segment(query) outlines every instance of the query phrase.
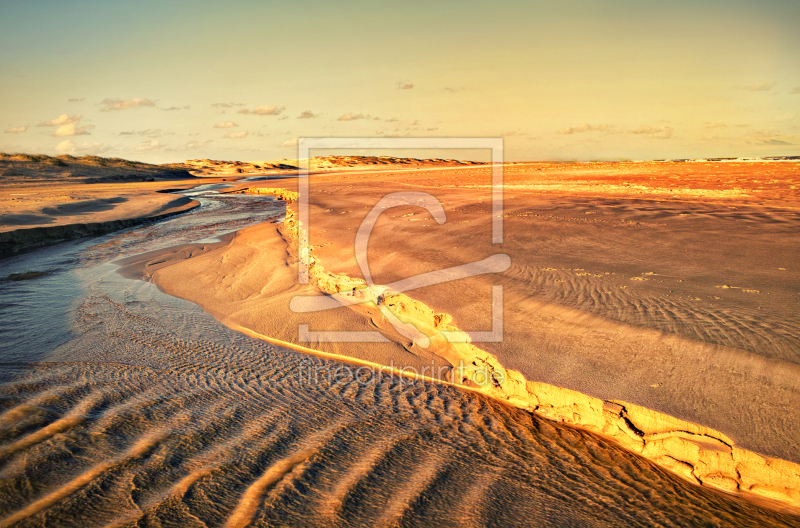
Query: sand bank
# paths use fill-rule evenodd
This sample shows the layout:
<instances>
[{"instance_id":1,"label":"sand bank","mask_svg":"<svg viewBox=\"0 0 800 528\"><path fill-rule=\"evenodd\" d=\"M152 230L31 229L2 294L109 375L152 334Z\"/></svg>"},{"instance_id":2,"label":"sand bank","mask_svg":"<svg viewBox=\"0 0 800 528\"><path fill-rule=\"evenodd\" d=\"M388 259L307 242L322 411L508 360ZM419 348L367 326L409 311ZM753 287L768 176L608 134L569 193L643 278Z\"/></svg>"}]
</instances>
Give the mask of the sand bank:
<instances>
[{"instance_id":1,"label":"sand bank","mask_svg":"<svg viewBox=\"0 0 800 528\"><path fill-rule=\"evenodd\" d=\"M196 186L200 181L180 167L155 165L89 156L81 158L16 155L0 155L0 257L67 240L96 235L161 219L191 210L198 205L197 201L167 193ZM209 180L202 183L213 183L219 180Z\"/></svg>"}]
</instances>

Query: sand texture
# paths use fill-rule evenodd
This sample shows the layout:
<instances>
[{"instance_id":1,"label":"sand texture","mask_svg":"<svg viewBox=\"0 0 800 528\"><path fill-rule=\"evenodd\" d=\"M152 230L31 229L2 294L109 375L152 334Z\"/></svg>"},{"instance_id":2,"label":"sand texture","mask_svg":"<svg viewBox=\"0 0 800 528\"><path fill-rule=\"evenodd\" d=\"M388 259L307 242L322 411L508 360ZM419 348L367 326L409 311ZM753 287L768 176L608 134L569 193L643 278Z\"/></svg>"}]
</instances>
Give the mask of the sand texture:
<instances>
[{"instance_id":1,"label":"sand texture","mask_svg":"<svg viewBox=\"0 0 800 528\"><path fill-rule=\"evenodd\" d=\"M98 235L150 221L158 220L193 209L199 204L195 200L166 192L196 185L196 178L180 167L155 165L89 156L78 158L67 156L56 157L20 155L1 155L0 161L0 256L6 256L42 246L83 237Z\"/></svg>"},{"instance_id":2,"label":"sand texture","mask_svg":"<svg viewBox=\"0 0 800 528\"><path fill-rule=\"evenodd\" d=\"M297 222L291 213L279 231L271 224L247 228L230 242L192 258L161 262L151 277L166 291L197 302L226 324L277 340L382 365L411 366L453 383L466 385L541 415L601 433L690 480L727 491L800 505L800 451L797 444L800 373L798 369L798 269L797 164L646 164L532 164L506 167L503 245L491 245L489 168L405 171L381 175L359 172L312 176L308 238L313 257L312 284L300 287L296 279ZM382 195L399 190L430 192L443 203L448 218L441 226L420 208L405 206L383 212L370 238L369 265L375 284L391 284L416 275L507 253L512 265L505 271L394 294L364 288L353 250L355 233L366 214ZM460 331L488 330L491 325L491 286L503 285L504 329L502 343L465 343L453 338ZM300 341L298 326L306 323L312 331L354 330L377 331L387 339L384 343L336 343ZM318 294L359 295L364 303L306 315L289 308L293 296ZM399 317L430 339L425 345L398 332L386 317Z\"/></svg>"}]
</instances>

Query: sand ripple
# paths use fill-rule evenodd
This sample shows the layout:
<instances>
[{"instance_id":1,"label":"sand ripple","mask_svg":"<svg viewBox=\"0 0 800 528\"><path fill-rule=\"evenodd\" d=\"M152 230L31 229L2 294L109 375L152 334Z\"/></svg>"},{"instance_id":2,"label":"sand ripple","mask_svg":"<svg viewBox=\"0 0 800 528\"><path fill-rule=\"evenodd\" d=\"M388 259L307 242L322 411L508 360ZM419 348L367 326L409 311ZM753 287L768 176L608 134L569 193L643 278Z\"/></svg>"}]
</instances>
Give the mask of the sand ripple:
<instances>
[{"instance_id":1,"label":"sand ripple","mask_svg":"<svg viewBox=\"0 0 800 528\"><path fill-rule=\"evenodd\" d=\"M226 526L471 525L691 526L711 522L723 526L791 526L797 519L725 497L683 482L650 463L591 434L549 422L481 396L450 387L380 375L365 383L349 378L312 382L301 374L308 364L337 368L337 364L253 340L224 328L192 305L160 294L152 285L139 282L135 296L127 291L124 302L105 295L90 295L78 309L77 337L42 362L2 370L6 381L0 388L0 526L137 525Z\"/></svg>"}]
</instances>

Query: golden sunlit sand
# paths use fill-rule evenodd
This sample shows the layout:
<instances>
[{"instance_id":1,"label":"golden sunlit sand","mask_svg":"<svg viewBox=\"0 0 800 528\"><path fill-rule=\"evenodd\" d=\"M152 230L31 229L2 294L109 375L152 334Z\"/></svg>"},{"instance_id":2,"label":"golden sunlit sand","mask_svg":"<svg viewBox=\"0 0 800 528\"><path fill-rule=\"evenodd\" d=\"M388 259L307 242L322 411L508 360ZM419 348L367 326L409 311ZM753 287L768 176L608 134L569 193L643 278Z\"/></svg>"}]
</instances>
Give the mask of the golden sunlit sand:
<instances>
[{"instance_id":1,"label":"golden sunlit sand","mask_svg":"<svg viewBox=\"0 0 800 528\"><path fill-rule=\"evenodd\" d=\"M77 0L73 2L3 2L0 14L0 527L487 527L598 528L643 527L788 528L800 526L800 42L798 0L721 1L427 2L207 2Z\"/></svg>"},{"instance_id":2,"label":"golden sunlit sand","mask_svg":"<svg viewBox=\"0 0 800 528\"><path fill-rule=\"evenodd\" d=\"M795 436L800 380L797 359L798 270L792 268L797 253L798 164L708 163L627 163L623 164L529 164L506 166L505 241L498 249L490 246L489 168L437 172L436 168L371 176L369 172L312 175L309 241L314 256L309 287L297 285L297 242L302 233L291 211L283 222L263 224L243 230L226 243L139 259L127 269L148 276L167 292L197 302L225 324L279 340L381 365L402 365L484 393L543 416L602 434L693 482L729 492L798 507L800 502L800 456ZM387 211L377 224L370 242L369 263L376 284L387 284L412 275L484 258L498 251L512 256L509 271L403 293L375 295L362 281L353 253L354 234L373 201L394 189L430 191L446 205L447 221L438 226L425 211L407 206ZM387 343L300 343L297 325L311 321L315 330L379 330ZM502 342L469 344L454 334L491 325L491 284L503 284L505 331ZM317 293L354 295L361 304L310 314L294 313L289 306L292 297ZM399 334L385 319L382 308L412 325L432 341L424 347ZM241 192L273 194L289 200L298 199L293 186L278 188L248 182ZM503 382L474 381L481 371Z\"/></svg>"}]
</instances>

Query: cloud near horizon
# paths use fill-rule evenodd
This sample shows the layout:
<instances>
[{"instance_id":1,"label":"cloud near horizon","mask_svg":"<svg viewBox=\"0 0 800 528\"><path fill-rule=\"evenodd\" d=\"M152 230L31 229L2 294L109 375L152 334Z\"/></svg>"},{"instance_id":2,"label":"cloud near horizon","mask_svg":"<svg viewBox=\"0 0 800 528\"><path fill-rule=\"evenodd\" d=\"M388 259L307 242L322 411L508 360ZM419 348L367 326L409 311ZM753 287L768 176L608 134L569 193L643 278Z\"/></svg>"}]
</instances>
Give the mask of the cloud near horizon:
<instances>
[{"instance_id":1,"label":"cloud near horizon","mask_svg":"<svg viewBox=\"0 0 800 528\"><path fill-rule=\"evenodd\" d=\"M245 104L243 103L234 103L230 102L232 103L212 103L211 105L212 107L223 108L230 108L240 106L245 106Z\"/></svg>"},{"instance_id":2,"label":"cloud near horizon","mask_svg":"<svg viewBox=\"0 0 800 528\"><path fill-rule=\"evenodd\" d=\"M183 145L179 147L167 148L166 151L183 151L194 150L202 148L208 146L214 139L207 139L209 140L200 141L196 140L190 141Z\"/></svg>"},{"instance_id":3,"label":"cloud near horizon","mask_svg":"<svg viewBox=\"0 0 800 528\"><path fill-rule=\"evenodd\" d=\"M191 150L204 147L214 141L212 139L201 141L191 141L186 143L183 147L184 150Z\"/></svg>"},{"instance_id":4,"label":"cloud near horizon","mask_svg":"<svg viewBox=\"0 0 800 528\"><path fill-rule=\"evenodd\" d=\"M758 82L754 83L750 83L743 86L742 88L746 90L753 91L769 91L776 87L778 83L772 82Z\"/></svg>"},{"instance_id":5,"label":"cloud near horizon","mask_svg":"<svg viewBox=\"0 0 800 528\"><path fill-rule=\"evenodd\" d=\"M607 124L592 125L588 124L584 124L576 127L569 127L562 129L558 130L558 134L564 134L569 135L578 133L582 133L591 131L602 132L608 131L612 127Z\"/></svg>"},{"instance_id":6,"label":"cloud near horizon","mask_svg":"<svg viewBox=\"0 0 800 528\"><path fill-rule=\"evenodd\" d=\"M673 129L672 127L664 126L659 127L643 126L639 126L639 127L629 130L629 133L660 139L667 139L672 137Z\"/></svg>"},{"instance_id":7,"label":"cloud near horizon","mask_svg":"<svg viewBox=\"0 0 800 528\"><path fill-rule=\"evenodd\" d=\"M94 128L93 124L75 128L82 118L82 115L71 115L63 114L59 117L46 122L39 123L37 126L42 127L57 127L53 135L59 137L71 136L88 135L90 134L90 130Z\"/></svg>"},{"instance_id":8,"label":"cloud near horizon","mask_svg":"<svg viewBox=\"0 0 800 528\"><path fill-rule=\"evenodd\" d=\"M100 110L102 111L122 110L139 107L156 107L155 103L147 99L139 97L127 100L119 99L113 99L107 98L99 103L105 106Z\"/></svg>"},{"instance_id":9,"label":"cloud near horizon","mask_svg":"<svg viewBox=\"0 0 800 528\"><path fill-rule=\"evenodd\" d=\"M313 119L319 116L315 114L311 111L307 110L301 113L297 118L298 119Z\"/></svg>"},{"instance_id":10,"label":"cloud near horizon","mask_svg":"<svg viewBox=\"0 0 800 528\"><path fill-rule=\"evenodd\" d=\"M773 138L763 139L758 140L758 144L764 145L777 146L785 146L794 145L794 143L789 142Z\"/></svg>"},{"instance_id":11,"label":"cloud near horizon","mask_svg":"<svg viewBox=\"0 0 800 528\"><path fill-rule=\"evenodd\" d=\"M239 132L231 132L225 135L224 138L233 139L242 139L247 137L249 132L245 131L241 131Z\"/></svg>"},{"instance_id":12,"label":"cloud near horizon","mask_svg":"<svg viewBox=\"0 0 800 528\"><path fill-rule=\"evenodd\" d=\"M175 135L175 132L168 132L161 129L145 129L147 130L135 131L124 131L117 134L120 136L132 136L136 135L141 136L145 136L151 138L155 138L160 137L166 135Z\"/></svg>"},{"instance_id":13,"label":"cloud near horizon","mask_svg":"<svg viewBox=\"0 0 800 528\"><path fill-rule=\"evenodd\" d=\"M152 151L161 149L163 146L159 141L155 140L146 141L141 143L133 149L140 152L145 151Z\"/></svg>"},{"instance_id":14,"label":"cloud near horizon","mask_svg":"<svg viewBox=\"0 0 800 528\"><path fill-rule=\"evenodd\" d=\"M295 147L297 146L299 141L298 138L294 138L286 140L279 145L281 147Z\"/></svg>"},{"instance_id":15,"label":"cloud near horizon","mask_svg":"<svg viewBox=\"0 0 800 528\"><path fill-rule=\"evenodd\" d=\"M26 126L20 126L18 127L11 127L5 130L4 133L19 134L26 132L26 131L28 127Z\"/></svg>"},{"instance_id":16,"label":"cloud near horizon","mask_svg":"<svg viewBox=\"0 0 800 528\"><path fill-rule=\"evenodd\" d=\"M410 82L406 82L400 81L397 84L397 88L400 89L405 90L412 89L414 88L414 84Z\"/></svg>"},{"instance_id":17,"label":"cloud near horizon","mask_svg":"<svg viewBox=\"0 0 800 528\"><path fill-rule=\"evenodd\" d=\"M347 113L336 119L339 121L344 121L367 120L380 120L380 117L373 117L368 114L357 114Z\"/></svg>"},{"instance_id":18,"label":"cloud near horizon","mask_svg":"<svg viewBox=\"0 0 800 528\"><path fill-rule=\"evenodd\" d=\"M70 98L69 97L68 102L73 103L77 102L81 102L85 100L85 98L81 97L83 98Z\"/></svg>"},{"instance_id":19,"label":"cloud near horizon","mask_svg":"<svg viewBox=\"0 0 800 528\"><path fill-rule=\"evenodd\" d=\"M239 126L235 123L231 121L227 121L225 122L216 124L212 127L215 128L223 129L237 127Z\"/></svg>"},{"instance_id":20,"label":"cloud near horizon","mask_svg":"<svg viewBox=\"0 0 800 528\"><path fill-rule=\"evenodd\" d=\"M249 110L245 108L237 112L243 114L268 115L279 115L285 110L285 106L270 105L268 106L258 106L253 110Z\"/></svg>"}]
</instances>

